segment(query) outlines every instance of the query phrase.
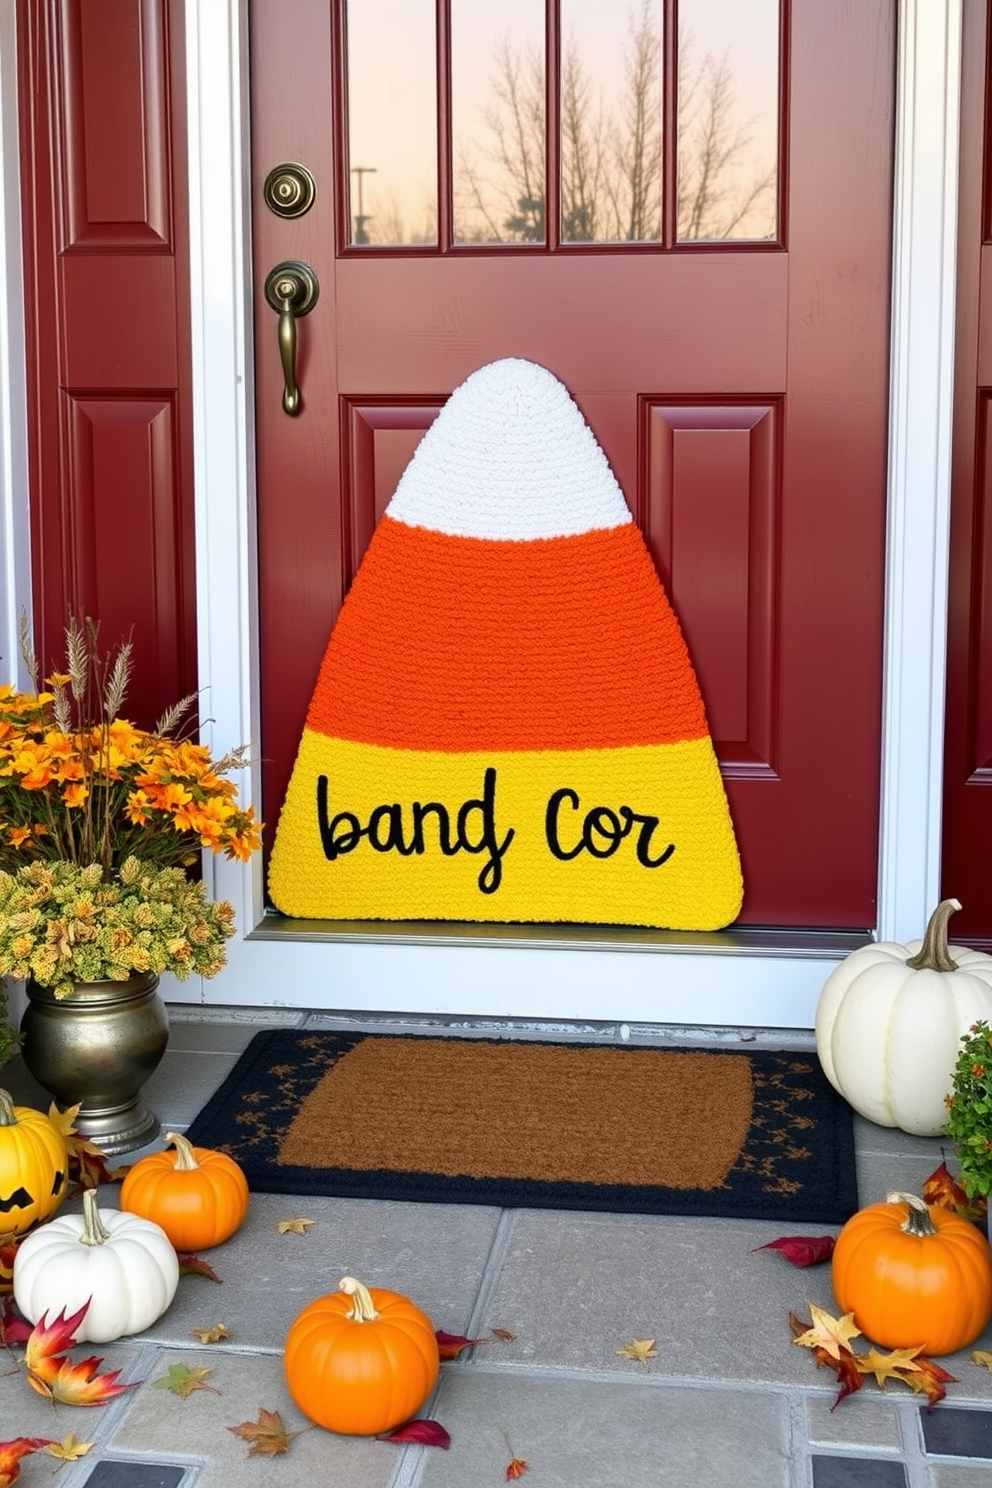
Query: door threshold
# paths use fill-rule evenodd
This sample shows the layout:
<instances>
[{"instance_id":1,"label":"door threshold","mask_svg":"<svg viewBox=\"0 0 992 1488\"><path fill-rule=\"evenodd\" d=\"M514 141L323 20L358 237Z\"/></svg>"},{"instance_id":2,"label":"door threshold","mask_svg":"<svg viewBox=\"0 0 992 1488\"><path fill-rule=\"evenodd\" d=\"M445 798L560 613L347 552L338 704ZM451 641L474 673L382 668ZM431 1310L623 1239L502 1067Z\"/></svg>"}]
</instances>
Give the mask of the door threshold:
<instances>
[{"instance_id":1,"label":"door threshold","mask_svg":"<svg viewBox=\"0 0 992 1488\"><path fill-rule=\"evenodd\" d=\"M641 927L564 924L492 924L428 921L328 920L293 918L269 910L247 938L254 941L353 943L384 945L455 945L460 947L643 952L741 956L777 956L793 959L843 958L854 950L873 941L872 933L866 929L845 930L742 926L711 932L671 931Z\"/></svg>"}]
</instances>

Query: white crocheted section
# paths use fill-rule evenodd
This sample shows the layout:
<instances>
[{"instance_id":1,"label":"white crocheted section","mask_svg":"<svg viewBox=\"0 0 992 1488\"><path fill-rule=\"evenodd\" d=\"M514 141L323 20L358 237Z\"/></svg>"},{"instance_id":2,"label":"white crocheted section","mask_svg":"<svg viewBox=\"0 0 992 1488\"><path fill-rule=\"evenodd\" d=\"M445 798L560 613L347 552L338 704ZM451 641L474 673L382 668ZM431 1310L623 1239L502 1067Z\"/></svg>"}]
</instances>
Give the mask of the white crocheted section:
<instances>
[{"instance_id":1,"label":"white crocheted section","mask_svg":"<svg viewBox=\"0 0 992 1488\"><path fill-rule=\"evenodd\" d=\"M544 368L524 359L508 358L484 365L456 388L415 451L386 510L397 521L455 536L518 540L567 536L626 524L633 519L619 485L594 435L563 384Z\"/></svg>"}]
</instances>

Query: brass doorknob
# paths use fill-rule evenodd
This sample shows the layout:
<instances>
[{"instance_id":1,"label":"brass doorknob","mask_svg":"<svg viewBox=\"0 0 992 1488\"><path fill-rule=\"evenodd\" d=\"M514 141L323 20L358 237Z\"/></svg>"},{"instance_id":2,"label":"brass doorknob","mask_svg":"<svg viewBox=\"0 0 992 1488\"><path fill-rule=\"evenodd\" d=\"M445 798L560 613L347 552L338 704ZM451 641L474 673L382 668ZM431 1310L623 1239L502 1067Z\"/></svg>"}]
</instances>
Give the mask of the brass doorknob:
<instances>
[{"instance_id":1,"label":"brass doorknob","mask_svg":"<svg viewBox=\"0 0 992 1488\"><path fill-rule=\"evenodd\" d=\"M302 408L301 396L296 380L297 318L308 314L316 303L319 295L319 282L310 266L298 261L287 261L277 265L269 272L264 285L267 302L278 314L278 341L284 381L282 408L287 415L296 416Z\"/></svg>"}]
</instances>

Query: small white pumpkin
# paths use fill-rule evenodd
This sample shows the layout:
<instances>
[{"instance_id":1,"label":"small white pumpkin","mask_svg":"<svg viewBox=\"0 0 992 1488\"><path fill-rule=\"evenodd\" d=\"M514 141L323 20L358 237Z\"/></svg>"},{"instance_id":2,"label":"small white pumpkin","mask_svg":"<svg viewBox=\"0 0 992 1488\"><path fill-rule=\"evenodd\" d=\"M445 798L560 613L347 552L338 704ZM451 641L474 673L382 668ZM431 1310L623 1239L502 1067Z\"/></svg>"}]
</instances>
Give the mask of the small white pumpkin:
<instances>
[{"instance_id":1,"label":"small white pumpkin","mask_svg":"<svg viewBox=\"0 0 992 1488\"><path fill-rule=\"evenodd\" d=\"M144 1331L166 1311L175 1296L179 1279L178 1255L161 1226L127 1212L98 1208L96 1189L83 1195L83 1214L61 1214L28 1235L17 1248L13 1271L13 1290L17 1307L33 1325L45 1313L51 1322L63 1310L68 1317L89 1301L89 1307L76 1335L77 1342L106 1342Z\"/></svg>"},{"instance_id":2,"label":"small white pumpkin","mask_svg":"<svg viewBox=\"0 0 992 1488\"><path fill-rule=\"evenodd\" d=\"M930 917L924 938L907 944L881 942L855 950L831 973L820 994L815 1019L816 1044L820 1062L829 1081L857 1112L879 1125L899 1128L914 1135L935 1136L943 1131L947 1117L945 1098L950 1093L961 1038L979 1018L992 1021L992 955L947 945L947 922L961 906L956 899L943 900Z\"/></svg>"}]
</instances>

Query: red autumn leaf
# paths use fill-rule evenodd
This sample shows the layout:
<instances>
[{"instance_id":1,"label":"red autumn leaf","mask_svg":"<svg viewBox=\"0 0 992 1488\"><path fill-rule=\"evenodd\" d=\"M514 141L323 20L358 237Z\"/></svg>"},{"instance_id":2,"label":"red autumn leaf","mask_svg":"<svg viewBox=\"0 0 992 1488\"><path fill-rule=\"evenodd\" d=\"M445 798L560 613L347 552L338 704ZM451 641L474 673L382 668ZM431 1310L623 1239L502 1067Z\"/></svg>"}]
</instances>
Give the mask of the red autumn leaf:
<instances>
[{"instance_id":1,"label":"red autumn leaf","mask_svg":"<svg viewBox=\"0 0 992 1488\"><path fill-rule=\"evenodd\" d=\"M441 1362L457 1359L466 1347L489 1341L485 1338L472 1338L448 1333L442 1330L436 1330L436 1336Z\"/></svg>"},{"instance_id":2,"label":"red autumn leaf","mask_svg":"<svg viewBox=\"0 0 992 1488\"><path fill-rule=\"evenodd\" d=\"M14 1260L19 1242L19 1237L11 1234L2 1234L0 1238L0 1294L12 1292Z\"/></svg>"},{"instance_id":3,"label":"red autumn leaf","mask_svg":"<svg viewBox=\"0 0 992 1488\"><path fill-rule=\"evenodd\" d=\"M518 1479L524 1475L529 1469L529 1465L527 1461L513 1456L507 1467L505 1476L507 1481Z\"/></svg>"},{"instance_id":4,"label":"red autumn leaf","mask_svg":"<svg viewBox=\"0 0 992 1488\"><path fill-rule=\"evenodd\" d=\"M969 1198L962 1186L956 1181L943 1160L939 1166L923 1183L921 1196L927 1204L946 1208L971 1221L980 1222L986 1218L987 1200L982 1196Z\"/></svg>"},{"instance_id":5,"label":"red autumn leaf","mask_svg":"<svg viewBox=\"0 0 992 1488\"><path fill-rule=\"evenodd\" d=\"M181 1275L194 1274L203 1276L217 1283L222 1283L222 1279L216 1273L211 1265L200 1257L195 1255L179 1253L178 1258L179 1266Z\"/></svg>"},{"instance_id":6,"label":"red autumn leaf","mask_svg":"<svg viewBox=\"0 0 992 1488\"><path fill-rule=\"evenodd\" d=\"M59 1368L43 1378L29 1371L29 1382L38 1392L54 1402L79 1406L100 1406L136 1387L139 1382L117 1383L121 1369L100 1375L99 1370L103 1358L92 1356L76 1364L66 1357L57 1361Z\"/></svg>"},{"instance_id":7,"label":"red autumn leaf","mask_svg":"<svg viewBox=\"0 0 992 1488\"><path fill-rule=\"evenodd\" d=\"M900 1377L913 1388L914 1393L924 1393L927 1397L927 1412L931 1412L935 1404L946 1396L945 1384L957 1382L957 1378L949 1373L933 1360L925 1357L918 1356L914 1361L915 1368L910 1372L903 1373Z\"/></svg>"},{"instance_id":8,"label":"red autumn leaf","mask_svg":"<svg viewBox=\"0 0 992 1488\"><path fill-rule=\"evenodd\" d=\"M50 1439L19 1437L5 1442L0 1442L0 1488L9 1488L17 1480L20 1470L20 1463L24 1456L44 1448L56 1444Z\"/></svg>"},{"instance_id":9,"label":"red autumn leaf","mask_svg":"<svg viewBox=\"0 0 992 1488\"><path fill-rule=\"evenodd\" d=\"M89 1305L89 1301L67 1319L64 1308L50 1325L47 1320L47 1313L43 1314L31 1331L26 1341L25 1363L30 1375L46 1383L66 1361L64 1354L75 1345L75 1331L86 1315Z\"/></svg>"},{"instance_id":10,"label":"red autumn leaf","mask_svg":"<svg viewBox=\"0 0 992 1488\"><path fill-rule=\"evenodd\" d=\"M816 1236L792 1236L779 1238L762 1246L754 1247L755 1251L770 1249L778 1251L793 1265L799 1267L806 1267L824 1262L832 1256L835 1245L835 1237L828 1235Z\"/></svg>"},{"instance_id":11,"label":"red autumn leaf","mask_svg":"<svg viewBox=\"0 0 992 1488\"><path fill-rule=\"evenodd\" d=\"M31 1325L24 1320L16 1311L10 1298L4 1298L0 1308L0 1345L10 1347L26 1343L31 1333Z\"/></svg>"},{"instance_id":12,"label":"red autumn leaf","mask_svg":"<svg viewBox=\"0 0 992 1488\"><path fill-rule=\"evenodd\" d=\"M378 1436L379 1440L418 1444L446 1449L450 1448L451 1438L446 1429L436 1421L424 1419L415 1419L392 1431Z\"/></svg>"}]
</instances>

